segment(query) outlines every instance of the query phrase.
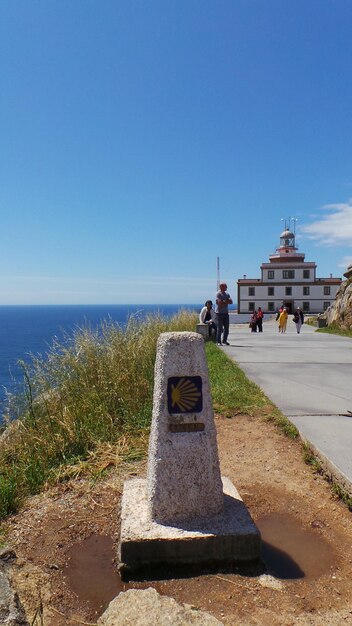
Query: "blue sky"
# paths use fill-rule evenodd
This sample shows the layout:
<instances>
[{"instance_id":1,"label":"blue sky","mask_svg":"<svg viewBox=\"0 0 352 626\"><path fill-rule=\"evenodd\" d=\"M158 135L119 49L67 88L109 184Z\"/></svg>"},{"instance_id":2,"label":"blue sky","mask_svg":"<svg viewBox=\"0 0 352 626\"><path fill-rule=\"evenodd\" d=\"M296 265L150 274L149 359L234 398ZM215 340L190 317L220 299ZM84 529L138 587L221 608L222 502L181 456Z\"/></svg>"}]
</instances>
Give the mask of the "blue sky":
<instances>
[{"instance_id":1,"label":"blue sky","mask_svg":"<svg viewBox=\"0 0 352 626\"><path fill-rule=\"evenodd\" d=\"M215 297L216 259L219 255L222 276L234 296L238 277L259 277L259 266L277 247L284 217L297 217L297 240L307 259L318 262L318 276L341 276L352 259L352 36L352 3L347 0L2 0L0 4L0 194L1 228L0 304L113 303L192 303Z\"/></svg>"}]
</instances>

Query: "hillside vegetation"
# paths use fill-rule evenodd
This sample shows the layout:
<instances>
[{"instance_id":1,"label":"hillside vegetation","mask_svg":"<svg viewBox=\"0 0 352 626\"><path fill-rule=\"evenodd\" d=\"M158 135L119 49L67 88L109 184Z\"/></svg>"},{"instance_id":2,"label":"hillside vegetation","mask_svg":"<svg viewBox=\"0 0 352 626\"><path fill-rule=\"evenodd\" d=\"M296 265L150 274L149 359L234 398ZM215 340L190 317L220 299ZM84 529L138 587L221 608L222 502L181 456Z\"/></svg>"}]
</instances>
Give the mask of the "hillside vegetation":
<instances>
[{"instance_id":1,"label":"hillside vegetation","mask_svg":"<svg viewBox=\"0 0 352 626\"><path fill-rule=\"evenodd\" d=\"M4 420L10 423L0 442L0 517L16 510L25 496L38 493L46 482L67 476L83 470L85 464L94 464L94 456L104 448L102 468L115 460L116 453L124 457L138 457L144 453L146 436L151 418L156 342L160 332L194 330L197 316L188 312L181 312L170 319L154 314L143 321L131 316L125 329L111 321L105 321L95 331L89 328L77 329L71 336L67 335L62 343L56 341L44 357L32 356L29 364L21 363L23 371L23 389L9 400L9 413Z\"/></svg>"},{"instance_id":2,"label":"hillside vegetation","mask_svg":"<svg viewBox=\"0 0 352 626\"><path fill-rule=\"evenodd\" d=\"M125 329L108 320L95 330L87 328L79 329L61 343L56 340L45 357L32 356L29 364L22 363L23 373L23 391L10 398L10 412L5 418L9 424L0 441L0 519L16 511L25 497L39 492L49 483L89 473L95 480L113 465L142 458L146 453L152 410L154 371L157 338L163 331L194 331L197 319L195 315L188 312L182 312L170 319L153 315L142 321L132 317ZM294 437L297 433L256 385L248 380L242 371L220 350L209 341L206 347L214 407L217 413L227 415L238 413L253 414L258 408L266 416L276 421Z\"/></svg>"}]
</instances>

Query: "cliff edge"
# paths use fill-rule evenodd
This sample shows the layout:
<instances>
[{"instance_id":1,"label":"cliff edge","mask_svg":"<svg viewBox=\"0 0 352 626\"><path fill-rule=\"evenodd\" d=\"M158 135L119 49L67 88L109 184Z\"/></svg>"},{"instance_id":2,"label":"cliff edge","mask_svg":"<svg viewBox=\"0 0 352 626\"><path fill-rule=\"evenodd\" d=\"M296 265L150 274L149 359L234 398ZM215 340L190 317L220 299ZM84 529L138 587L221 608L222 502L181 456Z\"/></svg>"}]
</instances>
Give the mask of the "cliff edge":
<instances>
[{"instance_id":1,"label":"cliff edge","mask_svg":"<svg viewBox=\"0 0 352 626\"><path fill-rule=\"evenodd\" d=\"M341 283L339 290L337 291L335 301L325 312L321 317L325 318L328 325L335 324L343 329L352 330L352 264L351 264L344 275L348 279Z\"/></svg>"}]
</instances>

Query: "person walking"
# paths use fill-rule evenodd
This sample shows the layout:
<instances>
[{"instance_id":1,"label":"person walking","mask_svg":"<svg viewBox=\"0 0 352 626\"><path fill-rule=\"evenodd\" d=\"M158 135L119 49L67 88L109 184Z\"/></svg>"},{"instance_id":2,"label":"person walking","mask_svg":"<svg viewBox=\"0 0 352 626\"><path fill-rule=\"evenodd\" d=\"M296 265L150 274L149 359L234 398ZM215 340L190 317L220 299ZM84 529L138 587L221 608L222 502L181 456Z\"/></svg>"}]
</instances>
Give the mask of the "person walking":
<instances>
[{"instance_id":1,"label":"person walking","mask_svg":"<svg viewBox=\"0 0 352 626\"><path fill-rule=\"evenodd\" d=\"M208 325L209 331L209 339L212 335L212 330L214 330L216 336L217 327L215 322L216 316L214 311L211 304L213 304L211 300L207 300L204 307L200 310L199 318L200 322Z\"/></svg>"},{"instance_id":2,"label":"person walking","mask_svg":"<svg viewBox=\"0 0 352 626\"><path fill-rule=\"evenodd\" d=\"M279 317L279 332L284 333L286 332L287 323L288 315L286 307L284 307Z\"/></svg>"},{"instance_id":3,"label":"person walking","mask_svg":"<svg viewBox=\"0 0 352 626\"><path fill-rule=\"evenodd\" d=\"M301 307L297 307L293 317L293 321L295 322L296 328L297 333L300 334L301 327L304 321L304 316L303 311L299 308Z\"/></svg>"},{"instance_id":4,"label":"person walking","mask_svg":"<svg viewBox=\"0 0 352 626\"><path fill-rule=\"evenodd\" d=\"M278 310L277 308L276 315L276 321L278 321L281 313L283 309L282 305Z\"/></svg>"},{"instance_id":5,"label":"person walking","mask_svg":"<svg viewBox=\"0 0 352 626\"><path fill-rule=\"evenodd\" d=\"M227 291L227 285L224 281L219 284L219 290L216 295L216 307L215 311L216 313L217 335L217 345L230 345L227 340L229 331L229 319L228 306L234 302Z\"/></svg>"},{"instance_id":6,"label":"person walking","mask_svg":"<svg viewBox=\"0 0 352 626\"><path fill-rule=\"evenodd\" d=\"M264 314L261 308L262 307L258 307L257 316L257 324L258 332L263 332L263 327L262 329Z\"/></svg>"}]
</instances>

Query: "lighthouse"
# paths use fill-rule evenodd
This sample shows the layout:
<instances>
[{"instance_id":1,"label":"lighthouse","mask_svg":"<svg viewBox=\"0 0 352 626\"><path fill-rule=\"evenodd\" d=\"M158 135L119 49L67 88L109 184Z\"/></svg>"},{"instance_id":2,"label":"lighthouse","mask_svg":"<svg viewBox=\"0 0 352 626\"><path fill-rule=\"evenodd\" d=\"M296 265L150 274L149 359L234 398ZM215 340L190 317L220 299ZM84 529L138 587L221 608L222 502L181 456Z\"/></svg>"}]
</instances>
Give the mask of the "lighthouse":
<instances>
[{"instance_id":1,"label":"lighthouse","mask_svg":"<svg viewBox=\"0 0 352 626\"><path fill-rule=\"evenodd\" d=\"M237 281L238 292L237 297L238 313L251 313L260 306L265 313L273 313L282 306L286 307L290 314L299 306L305 314L314 314L321 313L328 308L334 300L342 279L338 277L317 278L317 263L305 261L305 253L299 252L296 243L295 228L291 229L291 220L295 226L295 221L290 218L285 221L285 229L280 235L279 244L274 254L269 256L269 261L260 265L261 277L252 279L245 277Z\"/></svg>"}]
</instances>

